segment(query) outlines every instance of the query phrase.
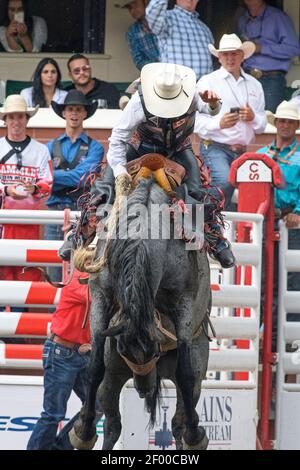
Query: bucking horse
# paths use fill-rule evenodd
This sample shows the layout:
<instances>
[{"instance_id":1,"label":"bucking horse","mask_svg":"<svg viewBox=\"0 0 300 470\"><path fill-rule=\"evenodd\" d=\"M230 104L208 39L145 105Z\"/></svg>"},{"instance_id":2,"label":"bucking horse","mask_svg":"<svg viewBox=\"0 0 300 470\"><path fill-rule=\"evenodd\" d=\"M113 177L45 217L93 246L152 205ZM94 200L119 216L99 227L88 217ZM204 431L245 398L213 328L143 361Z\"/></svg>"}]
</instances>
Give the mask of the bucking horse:
<instances>
[{"instance_id":1,"label":"bucking horse","mask_svg":"<svg viewBox=\"0 0 300 470\"><path fill-rule=\"evenodd\" d=\"M154 178L141 178L126 199L127 209L127 227L135 224L142 230L133 236L112 236L108 233L106 240L98 239L93 262L90 266L85 265L86 270L92 273L89 282L92 301L91 316L92 350L88 374L88 384L86 400L70 434L71 441L75 448L89 449L94 446L96 439L95 406L96 396L105 415L103 449L113 449L121 433L121 417L119 409L119 398L123 385L133 376L135 387L140 397L145 398L146 409L150 412L150 422L154 424L156 407L162 379L169 379L175 384L177 395L176 411L172 421L172 429L177 449L206 449L208 442L204 428L200 426L196 406L200 397L202 381L206 374L209 351L209 340L207 332L211 302L209 262L205 250L190 250L182 239L173 235L176 231L174 217L170 216L167 222L161 217L159 236L153 237L150 233L152 206L157 205L171 208L172 202L169 194L161 188ZM120 234L120 215L115 211L115 233ZM163 236L165 223L170 224L170 236Z\"/></svg>"}]
</instances>

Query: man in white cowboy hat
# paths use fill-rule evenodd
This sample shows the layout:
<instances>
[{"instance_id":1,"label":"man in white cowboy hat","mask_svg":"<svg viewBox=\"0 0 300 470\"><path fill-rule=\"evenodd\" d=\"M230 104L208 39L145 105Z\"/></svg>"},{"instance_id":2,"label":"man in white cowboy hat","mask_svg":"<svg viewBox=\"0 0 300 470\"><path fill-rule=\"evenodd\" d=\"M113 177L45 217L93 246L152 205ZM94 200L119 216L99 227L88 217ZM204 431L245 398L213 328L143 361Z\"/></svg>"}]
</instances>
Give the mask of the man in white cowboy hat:
<instances>
[{"instance_id":1,"label":"man in white cowboy hat","mask_svg":"<svg viewBox=\"0 0 300 470\"><path fill-rule=\"evenodd\" d=\"M126 37L132 58L138 70L141 70L143 66L149 63L158 62L160 57L157 38L150 29L147 21L145 17L146 6L148 2L147 0L119 0L115 4L115 6L123 9L126 9L135 21L129 28L126 33Z\"/></svg>"},{"instance_id":2,"label":"man in white cowboy hat","mask_svg":"<svg viewBox=\"0 0 300 470\"><path fill-rule=\"evenodd\" d=\"M280 212L280 216L284 221L289 231L289 249L300 249L300 230L294 230L300 223L300 145L296 139L296 132L299 128L300 124L300 116L296 103L284 101L277 107L275 115L267 110L268 122L276 128L276 134L275 138L271 144L260 149L256 152L268 155L278 163L285 180L285 187L282 189L275 188L274 195L275 208ZM276 251L274 270L274 290L273 313L273 351L276 351L277 318L278 298L278 243L274 246ZM300 281L300 273L288 273L288 290L299 291ZM300 321L299 314L289 314L291 321Z\"/></svg>"},{"instance_id":3,"label":"man in white cowboy hat","mask_svg":"<svg viewBox=\"0 0 300 470\"><path fill-rule=\"evenodd\" d=\"M51 157L53 165L53 185L51 194L46 204L50 210L63 210L67 208L71 210L77 210L77 202L80 195L84 192L89 192L91 182L88 177L92 174L98 172L104 155L104 149L102 145L95 140L90 138L83 130L83 122L94 114L97 108L97 102L89 102L83 92L73 89L68 92L63 103L57 103L52 101L51 105L54 111L57 115L65 120L66 124L65 132L57 138L51 141L47 144ZM61 240L65 237L60 225L47 225L45 229L45 238L48 240ZM61 276L61 268L53 268L48 269L49 274L53 280L58 281Z\"/></svg>"},{"instance_id":4,"label":"man in white cowboy hat","mask_svg":"<svg viewBox=\"0 0 300 470\"><path fill-rule=\"evenodd\" d=\"M107 185L114 185L114 178L127 173L126 163L148 153L155 152L160 153L183 166L187 172L184 181L187 188L190 203L202 202L204 195L208 194L217 202L217 210L221 208L220 193L215 187L207 190L202 189L200 170L192 149L189 137L193 131L196 109L199 113L216 114L219 109L219 98L216 93L206 90L200 93L196 92L196 76L193 70L185 66L161 63L153 63L143 67L141 74L141 85L136 93L132 97L122 114L110 137L107 158L109 165L106 170L103 181L96 181L93 190L96 195L106 197ZM212 252L224 267L231 267L235 262L228 243L221 244L220 237L216 235L211 245Z\"/></svg>"},{"instance_id":5,"label":"man in white cowboy hat","mask_svg":"<svg viewBox=\"0 0 300 470\"><path fill-rule=\"evenodd\" d=\"M5 137L0 138L0 189L2 201L2 208L9 209L39 209L39 199L48 196L51 190L52 178L51 158L47 147L33 139L26 134L26 129L29 119L36 114L39 108L28 108L25 99L19 95L9 95L5 101L4 106L0 110L0 117L5 123L7 132ZM2 228L2 238L13 239L39 239L39 225L19 225L5 224ZM34 268L24 273L22 267L13 266L3 268L2 273L5 280L28 280L35 281L40 280L40 272Z\"/></svg>"},{"instance_id":6,"label":"man in white cowboy hat","mask_svg":"<svg viewBox=\"0 0 300 470\"><path fill-rule=\"evenodd\" d=\"M255 50L255 45L248 41L243 43L235 34L224 34L220 41L218 50L211 43L208 48L212 54L220 60L221 68L201 78L197 84L198 91L209 89L218 93L223 101L220 113L213 117L202 114L198 114L196 119L195 132L199 134L201 141L200 152L211 172L212 183L220 187L225 194L225 210L230 207L231 197L234 189L227 180L231 164L236 158L246 151L247 146L255 140L255 135L263 132L266 125L264 94L261 84L253 77L245 73L241 67L242 62L253 54Z\"/></svg>"}]
</instances>

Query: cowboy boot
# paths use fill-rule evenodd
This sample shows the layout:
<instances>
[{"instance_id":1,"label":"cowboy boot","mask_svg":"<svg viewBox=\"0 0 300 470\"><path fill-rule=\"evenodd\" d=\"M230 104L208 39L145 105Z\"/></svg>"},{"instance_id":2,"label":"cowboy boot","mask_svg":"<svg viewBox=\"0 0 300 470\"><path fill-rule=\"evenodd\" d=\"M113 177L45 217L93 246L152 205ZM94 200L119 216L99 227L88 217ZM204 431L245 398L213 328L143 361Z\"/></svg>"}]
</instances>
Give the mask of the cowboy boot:
<instances>
[{"instance_id":1,"label":"cowboy boot","mask_svg":"<svg viewBox=\"0 0 300 470\"><path fill-rule=\"evenodd\" d=\"M220 224L214 223L210 225L210 230L205 232L205 238L209 245L209 250L211 257L215 259L220 263L222 267L226 269L234 266L236 262L235 257L231 249L231 246L227 239L225 239L222 235Z\"/></svg>"}]
</instances>

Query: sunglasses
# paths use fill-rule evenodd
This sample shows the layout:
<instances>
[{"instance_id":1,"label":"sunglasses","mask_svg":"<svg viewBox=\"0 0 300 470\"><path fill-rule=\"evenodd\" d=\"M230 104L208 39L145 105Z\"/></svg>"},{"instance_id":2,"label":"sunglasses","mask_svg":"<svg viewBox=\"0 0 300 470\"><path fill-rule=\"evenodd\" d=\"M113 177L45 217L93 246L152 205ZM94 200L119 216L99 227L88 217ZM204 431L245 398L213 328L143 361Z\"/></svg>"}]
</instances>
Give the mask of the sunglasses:
<instances>
[{"instance_id":1,"label":"sunglasses","mask_svg":"<svg viewBox=\"0 0 300 470\"><path fill-rule=\"evenodd\" d=\"M91 67L89 65L85 65L81 67L78 67L74 68L71 72L73 74L78 75L82 72L86 72L90 71Z\"/></svg>"}]
</instances>

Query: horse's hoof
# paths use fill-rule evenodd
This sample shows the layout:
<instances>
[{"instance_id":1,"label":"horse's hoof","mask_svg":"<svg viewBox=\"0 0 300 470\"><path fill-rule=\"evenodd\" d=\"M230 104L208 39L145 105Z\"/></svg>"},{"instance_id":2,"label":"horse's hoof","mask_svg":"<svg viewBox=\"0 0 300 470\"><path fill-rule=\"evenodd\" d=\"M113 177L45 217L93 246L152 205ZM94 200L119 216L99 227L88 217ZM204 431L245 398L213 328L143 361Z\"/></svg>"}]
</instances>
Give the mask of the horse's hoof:
<instances>
[{"instance_id":1,"label":"horse's hoof","mask_svg":"<svg viewBox=\"0 0 300 470\"><path fill-rule=\"evenodd\" d=\"M187 444L184 439L183 437L182 439L183 445L182 449L185 450L206 450L209 443L209 439L207 437L205 431L203 437L198 443L194 444ZM204 429L203 430L204 432Z\"/></svg>"},{"instance_id":2,"label":"horse's hoof","mask_svg":"<svg viewBox=\"0 0 300 470\"><path fill-rule=\"evenodd\" d=\"M99 437L95 434L89 441L84 441L77 436L73 427L69 433L69 438L72 446L77 449L82 450L89 450L93 449L94 446L98 438Z\"/></svg>"}]
</instances>

